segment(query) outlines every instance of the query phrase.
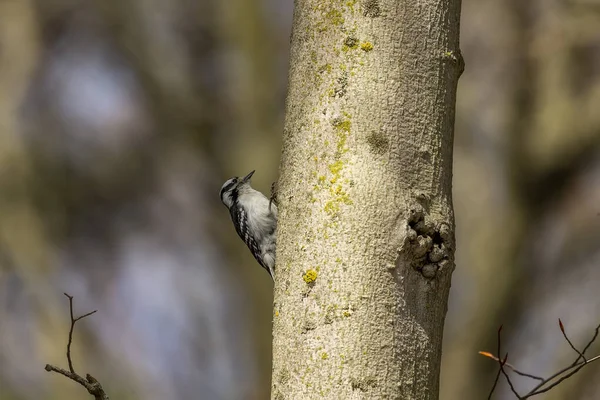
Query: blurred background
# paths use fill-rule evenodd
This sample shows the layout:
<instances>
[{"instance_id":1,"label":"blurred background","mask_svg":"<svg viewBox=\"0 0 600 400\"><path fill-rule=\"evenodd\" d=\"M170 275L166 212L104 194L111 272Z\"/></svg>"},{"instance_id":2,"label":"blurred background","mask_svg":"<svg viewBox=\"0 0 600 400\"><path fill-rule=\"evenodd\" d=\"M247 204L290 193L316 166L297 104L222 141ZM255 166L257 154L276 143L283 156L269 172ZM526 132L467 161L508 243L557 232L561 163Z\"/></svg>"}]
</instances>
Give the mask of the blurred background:
<instances>
[{"instance_id":1,"label":"blurred background","mask_svg":"<svg viewBox=\"0 0 600 400\"><path fill-rule=\"evenodd\" d=\"M265 193L276 178L280 153L293 0L4 0L0 2L0 400L47 399L81 399L89 396L81 386L42 369L47 362L66 368L65 349L69 324L66 292L74 296L76 315L97 309L98 313L78 324L73 349L75 369L82 374L93 373L113 399L267 400L270 386L271 282L237 237L217 193L225 179L257 169L254 184ZM600 2L593 0L463 0L461 45L467 66L459 85L455 146L454 192L458 249L445 334L441 400L486 398L498 367L476 351L495 351L497 326L504 324L504 349L510 352L509 361L527 372L546 376L575 359L557 327L561 317L573 342L582 348L600 320ZM600 365L590 365L544 399L600 399ZM500 384L497 399L512 399L505 384ZM522 391L533 383L516 379ZM600 344L589 351L600 353Z\"/></svg>"}]
</instances>

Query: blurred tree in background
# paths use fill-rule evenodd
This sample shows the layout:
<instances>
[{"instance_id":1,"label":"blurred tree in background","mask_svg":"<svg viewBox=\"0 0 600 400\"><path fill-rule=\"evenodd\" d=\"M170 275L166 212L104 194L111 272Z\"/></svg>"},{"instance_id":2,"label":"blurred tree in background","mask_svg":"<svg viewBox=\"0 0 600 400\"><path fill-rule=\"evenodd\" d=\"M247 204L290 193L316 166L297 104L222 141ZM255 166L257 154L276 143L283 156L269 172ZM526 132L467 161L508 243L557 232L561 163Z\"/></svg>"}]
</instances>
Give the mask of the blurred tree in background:
<instances>
[{"instance_id":1,"label":"blurred tree in background","mask_svg":"<svg viewBox=\"0 0 600 400\"><path fill-rule=\"evenodd\" d=\"M80 324L73 349L76 366L99 378L113 399L264 399L269 397L272 283L237 238L225 208L219 203L218 191L225 178L258 169L255 182L265 193L275 177L280 153L292 0L94 0L8 0L0 2L0 400L43 399L78 399L87 396L76 384L42 370L46 362L63 365L68 319L64 290L76 297L76 311L100 310ZM576 343L585 341L600 317L597 287L600 271L600 8L595 0L467 0L463 2L461 44L467 67L459 86L455 148L454 198L457 226L457 261L446 324L441 399L486 398L498 365L477 355L477 350L494 350L497 326L505 324L505 348L519 368L545 376L572 356L555 324L561 316ZM600 370L593 364L544 398L549 399L597 399L600 395L595 379ZM497 398L513 398L503 385Z\"/></svg>"}]
</instances>

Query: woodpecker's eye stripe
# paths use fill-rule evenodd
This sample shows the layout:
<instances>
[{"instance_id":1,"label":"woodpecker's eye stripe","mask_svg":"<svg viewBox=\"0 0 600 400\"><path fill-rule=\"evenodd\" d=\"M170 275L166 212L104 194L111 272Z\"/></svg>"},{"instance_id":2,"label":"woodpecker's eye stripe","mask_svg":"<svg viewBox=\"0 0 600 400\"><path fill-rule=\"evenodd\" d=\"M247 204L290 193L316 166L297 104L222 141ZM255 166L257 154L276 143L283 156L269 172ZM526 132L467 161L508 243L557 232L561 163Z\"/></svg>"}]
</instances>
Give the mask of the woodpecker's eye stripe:
<instances>
[{"instance_id":1,"label":"woodpecker's eye stripe","mask_svg":"<svg viewBox=\"0 0 600 400\"><path fill-rule=\"evenodd\" d=\"M222 188L220 193L220 197L222 198L223 194L231 189L236 185L237 181L237 179L235 178L231 178L233 179L228 180Z\"/></svg>"}]
</instances>

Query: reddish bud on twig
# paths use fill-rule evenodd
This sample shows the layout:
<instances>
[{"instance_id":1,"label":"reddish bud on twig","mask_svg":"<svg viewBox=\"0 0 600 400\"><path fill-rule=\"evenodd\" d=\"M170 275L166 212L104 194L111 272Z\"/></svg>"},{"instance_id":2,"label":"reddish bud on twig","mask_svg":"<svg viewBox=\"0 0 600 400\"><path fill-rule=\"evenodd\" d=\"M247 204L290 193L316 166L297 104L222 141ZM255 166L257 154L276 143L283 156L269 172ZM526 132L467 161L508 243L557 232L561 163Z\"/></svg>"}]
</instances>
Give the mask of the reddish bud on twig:
<instances>
[{"instance_id":1,"label":"reddish bud on twig","mask_svg":"<svg viewBox=\"0 0 600 400\"><path fill-rule=\"evenodd\" d=\"M562 333L565 333L565 329L563 324L560 318L558 320L559 322L559 326Z\"/></svg>"}]
</instances>

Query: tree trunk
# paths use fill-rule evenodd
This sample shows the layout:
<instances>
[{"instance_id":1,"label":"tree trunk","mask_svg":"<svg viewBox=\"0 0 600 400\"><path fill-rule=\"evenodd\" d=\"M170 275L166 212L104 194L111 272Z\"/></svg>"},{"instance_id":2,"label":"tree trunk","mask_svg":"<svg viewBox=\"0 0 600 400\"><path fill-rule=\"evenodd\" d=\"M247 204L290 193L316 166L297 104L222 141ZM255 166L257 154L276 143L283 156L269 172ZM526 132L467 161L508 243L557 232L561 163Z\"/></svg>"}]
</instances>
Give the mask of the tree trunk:
<instances>
[{"instance_id":1,"label":"tree trunk","mask_svg":"<svg viewBox=\"0 0 600 400\"><path fill-rule=\"evenodd\" d=\"M289 85L278 197L280 205L274 311L274 356L272 399L354 398L437 399L443 327L451 275L454 265L454 224L451 193L453 131L456 85L463 66L458 45L460 1L338 0L297 0L293 26Z\"/></svg>"}]
</instances>

